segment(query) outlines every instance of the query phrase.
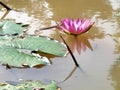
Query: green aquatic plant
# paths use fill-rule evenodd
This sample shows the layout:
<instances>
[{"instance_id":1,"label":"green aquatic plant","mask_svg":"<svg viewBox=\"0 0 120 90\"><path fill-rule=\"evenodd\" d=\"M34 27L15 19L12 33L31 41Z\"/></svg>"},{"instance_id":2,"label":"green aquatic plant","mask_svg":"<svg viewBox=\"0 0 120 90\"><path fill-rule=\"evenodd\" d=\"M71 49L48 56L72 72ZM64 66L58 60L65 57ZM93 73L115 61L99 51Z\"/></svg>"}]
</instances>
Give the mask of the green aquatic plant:
<instances>
[{"instance_id":1,"label":"green aquatic plant","mask_svg":"<svg viewBox=\"0 0 120 90\"><path fill-rule=\"evenodd\" d=\"M67 52L65 45L52 38L47 37L43 36L28 36L30 35L27 36L23 38L19 38L13 39L11 43L10 42L10 46L20 49L25 49L33 51L44 52L42 53L50 54L58 56L65 56Z\"/></svg>"},{"instance_id":2,"label":"green aquatic plant","mask_svg":"<svg viewBox=\"0 0 120 90\"><path fill-rule=\"evenodd\" d=\"M43 64L45 65L50 63L47 57L44 57L39 54L41 53L48 54L58 56L65 56L67 52L66 46L62 44L58 41L52 38L47 37L30 35L26 34L25 30L28 25L25 25L21 23L17 23L13 20L7 20L3 19L7 14L5 14L4 16L3 14L2 20L0 22L0 56L3 56L1 57L0 58L0 63L3 64L10 66L19 67L23 67L25 66L32 67ZM0 4L9 11L13 9L10 8L6 5L0 1Z\"/></svg>"},{"instance_id":3,"label":"green aquatic plant","mask_svg":"<svg viewBox=\"0 0 120 90\"><path fill-rule=\"evenodd\" d=\"M45 57L39 57L35 56L30 53L28 55L28 50L27 53L24 52L18 49L11 47L5 46L1 46L0 49L0 57L1 55L0 60L1 64L6 65L12 67L33 67L37 65L45 65L50 64L49 60Z\"/></svg>"},{"instance_id":4,"label":"green aquatic plant","mask_svg":"<svg viewBox=\"0 0 120 90\"><path fill-rule=\"evenodd\" d=\"M29 81L19 82L15 82L10 81L6 82L0 83L0 90L58 90L58 86L57 86L56 82L53 81L49 84L45 84L39 81Z\"/></svg>"},{"instance_id":5,"label":"green aquatic plant","mask_svg":"<svg viewBox=\"0 0 120 90\"><path fill-rule=\"evenodd\" d=\"M44 57L39 54L39 53L52 54L50 55L61 56L65 56L67 52L66 48L67 47L58 41L52 38L47 37L43 36L28 35L23 32L26 27L26 25L18 24L16 23L12 20L3 20L0 24L1 31L0 34L0 57L1 55L0 60L1 64L7 65L15 67L26 67L24 66L33 67L39 65L43 65L50 64L50 63L47 57ZM22 37L21 35L22 33Z\"/></svg>"},{"instance_id":6,"label":"green aquatic plant","mask_svg":"<svg viewBox=\"0 0 120 90\"><path fill-rule=\"evenodd\" d=\"M23 32L25 28L24 27L25 25L15 23L15 21L13 20L2 20L0 23L0 35L4 35L9 34L10 35L19 34L23 33ZM26 27L27 27L27 26L26 25Z\"/></svg>"}]
</instances>

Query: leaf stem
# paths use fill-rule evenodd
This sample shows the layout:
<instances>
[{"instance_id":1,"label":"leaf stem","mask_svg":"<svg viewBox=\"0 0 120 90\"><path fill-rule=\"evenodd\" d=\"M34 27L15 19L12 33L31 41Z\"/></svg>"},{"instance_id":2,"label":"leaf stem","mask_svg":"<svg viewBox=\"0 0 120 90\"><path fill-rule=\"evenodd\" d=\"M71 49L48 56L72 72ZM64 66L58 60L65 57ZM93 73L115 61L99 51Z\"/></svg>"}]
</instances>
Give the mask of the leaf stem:
<instances>
[{"instance_id":1,"label":"leaf stem","mask_svg":"<svg viewBox=\"0 0 120 90\"><path fill-rule=\"evenodd\" d=\"M6 16L10 11L11 10L13 10L11 8L6 5L2 2L0 0L0 3L3 7L7 9L7 10L4 15L0 18L0 20L5 18Z\"/></svg>"},{"instance_id":2,"label":"leaf stem","mask_svg":"<svg viewBox=\"0 0 120 90\"><path fill-rule=\"evenodd\" d=\"M11 8L4 4L4 3L0 1L0 4L5 8L8 10L13 10Z\"/></svg>"},{"instance_id":3,"label":"leaf stem","mask_svg":"<svg viewBox=\"0 0 120 90\"><path fill-rule=\"evenodd\" d=\"M55 28L58 26L56 25L52 26L43 28L40 28L40 30L44 30L48 29Z\"/></svg>"}]
</instances>

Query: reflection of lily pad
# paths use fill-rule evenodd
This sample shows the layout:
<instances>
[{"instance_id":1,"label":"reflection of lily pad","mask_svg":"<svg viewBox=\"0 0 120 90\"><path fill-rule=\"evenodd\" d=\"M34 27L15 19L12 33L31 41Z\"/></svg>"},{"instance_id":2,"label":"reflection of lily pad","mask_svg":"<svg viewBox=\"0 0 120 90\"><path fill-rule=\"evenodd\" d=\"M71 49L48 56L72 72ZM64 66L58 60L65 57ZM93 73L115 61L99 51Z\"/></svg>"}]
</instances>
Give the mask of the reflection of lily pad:
<instances>
[{"instance_id":1,"label":"reflection of lily pad","mask_svg":"<svg viewBox=\"0 0 120 90\"><path fill-rule=\"evenodd\" d=\"M55 82L51 82L50 84L46 85L42 83L39 81L27 81L20 83L12 84L12 82L10 83L5 82L7 83L0 83L0 90L59 90L56 88L58 88Z\"/></svg>"},{"instance_id":2,"label":"reflection of lily pad","mask_svg":"<svg viewBox=\"0 0 120 90\"><path fill-rule=\"evenodd\" d=\"M41 52L50 54L58 56L64 56L65 55L67 51L66 52L66 47L64 45L57 41L53 39L40 36L41 37L35 36L28 36L24 38L18 38L14 39L11 43L12 47L21 48L30 50L35 51L40 51Z\"/></svg>"},{"instance_id":3,"label":"reflection of lily pad","mask_svg":"<svg viewBox=\"0 0 120 90\"><path fill-rule=\"evenodd\" d=\"M21 24L17 24L12 20L7 20L0 22L0 26L1 30L0 29L0 34L17 34L15 33L20 34L22 33L24 28L23 28Z\"/></svg>"},{"instance_id":4,"label":"reflection of lily pad","mask_svg":"<svg viewBox=\"0 0 120 90\"><path fill-rule=\"evenodd\" d=\"M42 58L36 57L31 54L27 54L23 52L21 52L18 50L14 48L6 46L1 46L0 49L0 61L2 64L6 64L10 66L18 67L22 67L27 66L31 67L42 64L42 65L47 64L49 64L49 62L47 58L43 57Z\"/></svg>"}]
</instances>

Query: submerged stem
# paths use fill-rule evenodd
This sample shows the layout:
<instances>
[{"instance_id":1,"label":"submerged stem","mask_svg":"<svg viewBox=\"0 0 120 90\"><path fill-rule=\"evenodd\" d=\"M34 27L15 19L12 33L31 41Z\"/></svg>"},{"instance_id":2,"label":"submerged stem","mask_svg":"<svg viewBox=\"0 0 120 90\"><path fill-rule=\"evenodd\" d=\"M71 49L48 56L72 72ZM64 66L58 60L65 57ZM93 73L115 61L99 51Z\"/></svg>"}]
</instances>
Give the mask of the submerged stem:
<instances>
[{"instance_id":1,"label":"submerged stem","mask_svg":"<svg viewBox=\"0 0 120 90\"><path fill-rule=\"evenodd\" d=\"M63 81L64 82L70 78L76 70L77 69L76 65L71 72L69 74Z\"/></svg>"}]
</instances>

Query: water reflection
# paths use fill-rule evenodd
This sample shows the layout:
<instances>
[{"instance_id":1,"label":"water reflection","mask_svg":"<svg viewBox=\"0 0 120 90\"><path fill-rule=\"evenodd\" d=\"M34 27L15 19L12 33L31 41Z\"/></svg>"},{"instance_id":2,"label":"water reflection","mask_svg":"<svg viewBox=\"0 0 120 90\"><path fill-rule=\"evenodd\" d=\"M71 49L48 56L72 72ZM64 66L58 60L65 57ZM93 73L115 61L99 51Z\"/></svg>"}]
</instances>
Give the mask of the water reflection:
<instances>
[{"instance_id":1,"label":"water reflection","mask_svg":"<svg viewBox=\"0 0 120 90\"><path fill-rule=\"evenodd\" d=\"M90 90L114 90L110 87L109 81L105 80L109 77L107 77L110 67L111 63L113 64L114 60L113 59L114 56L113 51L114 46L112 40L111 42L111 38L105 37L107 32L107 34L111 34L116 33L117 27L119 30L120 26L118 26L119 21L118 18L114 18L113 15L114 10L112 6L111 7L112 4L115 8L116 4L120 4L118 2L120 1L116 0L97 0L99 1L93 0L87 0L89 1L83 0L70 0L69 4L67 0L46 0L44 3L44 0L19 0L20 1L12 0L2 0L8 5L12 8L19 10L23 12L28 13L27 15L32 18L31 27L31 33L34 33L34 29L36 30L39 28L43 27L52 26L53 22L52 22L54 18L55 22L62 18L68 17L73 18L83 18L87 17L91 18L96 21L95 26L94 28L93 28L87 33L83 35L76 37L75 37L68 35L63 35L70 47L73 52L77 51L80 55L77 57L81 59L79 62L86 71L90 74L89 78L94 77L95 79L90 80L86 77L84 78L78 75L78 73L75 68L74 70L70 72L69 76L65 78L69 78L69 80L65 81L68 83L64 83L63 88L65 90ZM53 65L37 70L35 69L23 70L16 70L17 74L18 74L26 79L37 79L41 78L43 79L47 77L49 79L61 79L61 77L65 77L65 74L68 70L66 69L70 68L71 70L71 62L62 58L55 58L53 61L52 59ZM119 72L120 70L115 71L117 66L118 69L119 67L119 62L116 62L111 69L111 76L113 81L115 82L114 87L118 90L119 86ZM53 32L50 30L48 30L48 34L45 30L45 35L48 35L49 33L55 33L51 35L51 37L58 38L57 29ZM6 81L6 76L8 81L12 79L8 77L8 73L5 73L1 75L1 80L5 79ZM117 43L116 44L116 52L114 52L120 54L120 50L119 48L120 43ZM94 53L94 51L94 47L97 43L97 47ZM93 51L93 52L88 52L86 51L89 50ZM115 4L114 3L115 1L119 1ZM71 57L67 57L68 60ZM50 15L51 16L47 16L46 14ZM87 53L81 54L84 52L86 52ZM40 4L41 2L42 1L43 4ZM77 76L79 78L74 78ZM117 42L118 42L118 38L117 37ZM91 43L94 42L95 40L95 43ZM75 55L77 56L76 52Z\"/></svg>"},{"instance_id":2,"label":"water reflection","mask_svg":"<svg viewBox=\"0 0 120 90\"><path fill-rule=\"evenodd\" d=\"M116 9L120 8L120 1L118 0L109 0L111 5L113 9L114 10L118 10Z\"/></svg>"},{"instance_id":3,"label":"water reflection","mask_svg":"<svg viewBox=\"0 0 120 90\"><path fill-rule=\"evenodd\" d=\"M111 78L113 82L113 88L114 86L115 90L119 90L120 88L120 32L117 32L112 36L115 42L115 48L114 53L115 53L117 57L116 56L117 61L115 61L110 70L110 78Z\"/></svg>"},{"instance_id":4,"label":"water reflection","mask_svg":"<svg viewBox=\"0 0 120 90\"><path fill-rule=\"evenodd\" d=\"M71 50L73 53L76 49L78 53L81 54L81 52L85 52L87 48L91 50L93 50L93 49L89 41L90 41L90 38L84 34L85 35L80 35L76 36L72 35L65 35L64 38Z\"/></svg>"},{"instance_id":5,"label":"water reflection","mask_svg":"<svg viewBox=\"0 0 120 90\"><path fill-rule=\"evenodd\" d=\"M62 81L65 82L67 80L73 75L77 68L77 66L74 66L74 67L70 73L69 73L67 77L66 75L66 78Z\"/></svg>"},{"instance_id":6,"label":"water reflection","mask_svg":"<svg viewBox=\"0 0 120 90\"><path fill-rule=\"evenodd\" d=\"M70 48L72 52L73 52L77 51L80 55L82 52L86 52L84 51L89 50L93 51L93 47L92 47L91 43L95 41L95 39L101 39L105 37L105 33L101 30L102 31L98 30L94 25L88 32L80 35L74 36L76 35L62 34L62 35L64 38L66 42ZM54 38L58 37L58 31L54 36Z\"/></svg>"},{"instance_id":7,"label":"water reflection","mask_svg":"<svg viewBox=\"0 0 120 90\"><path fill-rule=\"evenodd\" d=\"M118 55L120 55L120 32L118 32L113 35L113 36L115 43L115 49L114 53Z\"/></svg>"},{"instance_id":8,"label":"water reflection","mask_svg":"<svg viewBox=\"0 0 120 90\"><path fill-rule=\"evenodd\" d=\"M19 0L20 1L13 0L9 1L11 0L5 0L1 2L5 3L7 6L8 6L14 10L15 10L28 13L36 18L45 17L43 16L50 18L52 18L50 17L54 14L51 12L50 13L51 9L49 8L49 4L44 0L25 0L27 1Z\"/></svg>"},{"instance_id":9,"label":"water reflection","mask_svg":"<svg viewBox=\"0 0 120 90\"><path fill-rule=\"evenodd\" d=\"M51 19L53 15L53 11L52 13L51 8L49 8L49 3L48 3L44 0L25 0L27 1L20 0L16 2L16 0L8 1L10 0L4 0L3 3L4 3L12 9L5 18L6 19L15 19L17 23L18 22L28 24L30 24L28 33L30 34L34 34L35 31L42 27L49 26L53 25L54 23ZM4 12L0 12L1 15L0 16L3 15ZM3 7L0 7L1 8L3 9ZM46 32L49 33L51 32ZM3 11L5 11L4 9Z\"/></svg>"},{"instance_id":10,"label":"water reflection","mask_svg":"<svg viewBox=\"0 0 120 90\"><path fill-rule=\"evenodd\" d=\"M112 76L110 76L113 81L113 85L115 89L116 90L120 90L120 61L116 61L112 67L110 71L110 75Z\"/></svg>"}]
</instances>

